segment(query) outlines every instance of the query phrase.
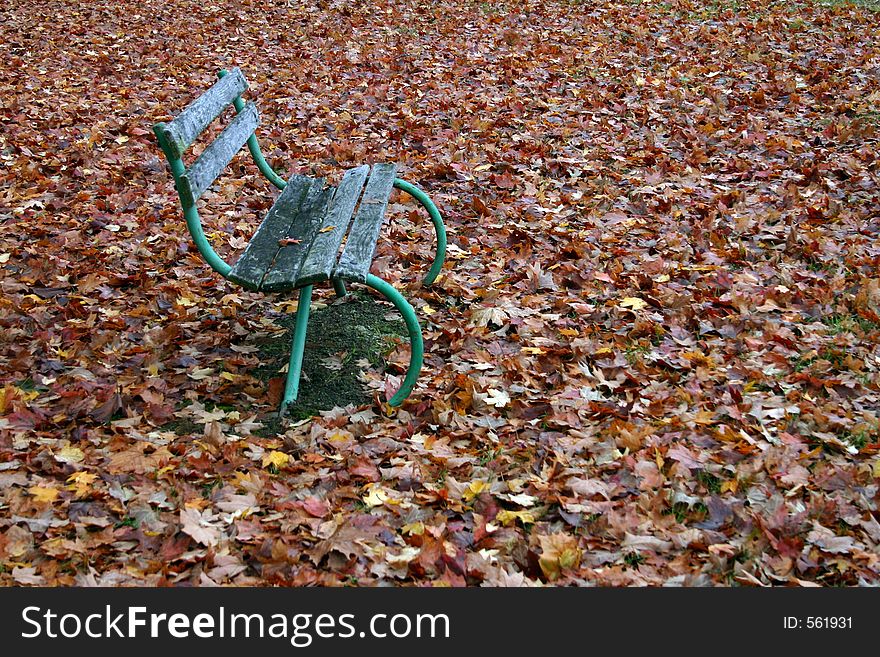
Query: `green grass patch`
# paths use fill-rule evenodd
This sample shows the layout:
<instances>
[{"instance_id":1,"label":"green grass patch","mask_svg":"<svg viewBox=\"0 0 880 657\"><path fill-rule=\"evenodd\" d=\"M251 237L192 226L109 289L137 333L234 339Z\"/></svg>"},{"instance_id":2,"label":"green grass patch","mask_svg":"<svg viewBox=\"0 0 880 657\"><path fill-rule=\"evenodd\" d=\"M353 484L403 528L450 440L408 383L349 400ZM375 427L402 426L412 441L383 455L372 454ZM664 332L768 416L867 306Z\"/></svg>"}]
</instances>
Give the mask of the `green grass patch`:
<instances>
[{"instance_id":1,"label":"green grass patch","mask_svg":"<svg viewBox=\"0 0 880 657\"><path fill-rule=\"evenodd\" d=\"M182 436L196 434L201 435L204 431L203 426L197 424L188 418L178 418L180 419L175 419L161 426L161 430L173 432L178 436Z\"/></svg>"},{"instance_id":2,"label":"green grass patch","mask_svg":"<svg viewBox=\"0 0 880 657\"><path fill-rule=\"evenodd\" d=\"M714 475L704 470L697 471L696 477L697 481L701 483L710 492L714 494L720 494L721 488L722 480Z\"/></svg>"},{"instance_id":3,"label":"green grass patch","mask_svg":"<svg viewBox=\"0 0 880 657\"><path fill-rule=\"evenodd\" d=\"M848 432L841 436L841 439L861 452L867 444L877 441L877 435L875 432L863 430L852 432Z\"/></svg>"},{"instance_id":4,"label":"green grass patch","mask_svg":"<svg viewBox=\"0 0 880 657\"><path fill-rule=\"evenodd\" d=\"M384 366L386 357L394 347L396 342L407 335L405 325L391 305L365 294L355 293L342 303L330 305L310 313L298 400L288 408L288 417L294 421L314 416L320 411L351 404L359 405L368 404L372 398L359 380L364 360L372 366ZM296 316L292 314L278 322L287 329L283 334L259 343L261 366L251 374L264 381L277 377L287 377L279 371L288 363Z\"/></svg>"},{"instance_id":5,"label":"green grass patch","mask_svg":"<svg viewBox=\"0 0 880 657\"><path fill-rule=\"evenodd\" d=\"M854 314L834 314L822 318L821 322L827 326L833 335L837 335L848 332L853 333L859 330L867 333L880 328L878 325L871 321Z\"/></svg>"},{"instance_id":6,"label":"green grass patch","mask_svg":"<svg viewBox=\"0 0 880 657\"><path fill-rule=\"evenodd\" d=\"M629 567L635 568L646 560L645 556L639 553L635 552L629 552L624 557L624 561Z\"/></svg>"}]
</instances>

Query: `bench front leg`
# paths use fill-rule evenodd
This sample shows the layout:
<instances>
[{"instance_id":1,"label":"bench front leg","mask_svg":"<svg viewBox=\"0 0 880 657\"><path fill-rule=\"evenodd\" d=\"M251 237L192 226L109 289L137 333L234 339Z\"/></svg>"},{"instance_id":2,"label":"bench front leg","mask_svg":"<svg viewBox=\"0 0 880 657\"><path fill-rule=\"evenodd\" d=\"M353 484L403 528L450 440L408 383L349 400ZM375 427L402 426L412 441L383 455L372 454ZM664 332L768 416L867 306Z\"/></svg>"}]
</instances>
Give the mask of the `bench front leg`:
<instances>
[{"instance_id":1,"label":"bench front leg","mask_svg":"<svg viewBox=\"0 0 880 657\"><path fill-rule=\"evenodd\" d=\"M423 364L423 357L424 349L421 328L414 310L410 303L392 286L383 280L369 273L366 278L366 285L379 292L396 307L403 317L408 331L411 348L410 362L403 382L399 390L388 402L390 406L399 406L411 393Z\"/></svg>"},{"instance_id":2,"label":"bench front leg","mask_svg":"<svg viewBox=\"0 0 880 657\"><path fill-rule=\"evenodd\" d=\"M287 376L280 412L282 417L286 416L288 405L297 399L300 379L311 298L312 285L301 287L298 301L295 325Z\"/></svg>"},{"instance_id":3,"label":"bench front leg","mask_svg":"<svg viewBox=\"0 0 880 657\"><path fill-rule=\"evenodd\" d=\"M445 260L447 241L445 227L441 216L438 210L426 193L414 185L398 178L394 182L394 187L411 195L426 209L434 226L437 240L437 248L433 262L423 282L426 285L430 285L435 281L441 270Z\"/></svg>"}]
</instances>

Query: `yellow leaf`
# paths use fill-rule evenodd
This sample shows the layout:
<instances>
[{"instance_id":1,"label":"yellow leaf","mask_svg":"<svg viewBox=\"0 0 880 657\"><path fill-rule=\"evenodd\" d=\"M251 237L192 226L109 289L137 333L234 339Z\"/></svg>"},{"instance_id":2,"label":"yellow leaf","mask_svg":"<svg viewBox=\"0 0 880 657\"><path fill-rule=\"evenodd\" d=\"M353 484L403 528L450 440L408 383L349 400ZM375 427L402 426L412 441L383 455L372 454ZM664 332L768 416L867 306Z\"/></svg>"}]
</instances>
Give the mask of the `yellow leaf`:
<instances>
[{"instance_id":1,"label":"yellow leaf","mask_svg":"<svg viewBox=\"0 0 880 657\"><path fill-rule=\"evenodd\" d=\"M427 315L432 315L436 313L436 312L437 311L427 304L426 304L422 306L421 310Z\"/></svg>"},{"instance_id":2,"label":"yellow leaf","mask_svg":"<svg viewBox=\"0 0 880 657\"><path fill-rule=\"evenodd\" d=\"M186 307L191 307L196 305L196 302L192 299L188 297L181 296L176 299L176 304Z\"/></svg>"},{"instance_id":3,"label":"yellow leaf","mask_svg":"<svg viewBox=\"0 0 880 657\"><path fill-rule=\"evenodd\" d=\"M88 485L94 482L98 477L96 474L83 471L75 473L68 477L67 482L70 483L80 483Z\"/></svg>"},{"instance_id":4,"label":"yellow leaf","mask_svg":"<svg viewBox=\"0 0 880 657\"><path fill-rule=\"evenodd\" d=\"M542 348L538 347L522 347L521 352L532 355L541 355L546 353Z\"/></svg>"},{"instance_id":5,"label":"yellow leaf","mask_svg":"<svg viewBox=\"0 0 880 657\"><path fill-rule=\"evenodd\" d=\"M263 467L275 466L278 470L284 467L289 463L290 457L288 454L274 450L269 453L264 455L262 461Z\"/></svg>"},{"instance_id":6,"label":"yellow leaf","mask_svg":"<svg viewBox=\"0 0 880 657\"><path fill-rule=\"evenodd\" d=\"M233 382L238 378L238 375L229 372L225 372L225 371L220 373L219 377L222 379Z\"/></svg>"},{"instance_id":7,"label":"yellow leaf","mask_svg":"<svg viewBox=\"0 0 880 657\"><path fill-rule=\"evenodd\" d=\"M31 401L39 396L39 392L35 390L24 390L21 388L16 387L18 394L19 398L26 402Z\"/></svg>"},{"instance_id":8,"label":"yellow leaf","mask_svg":"<svg viewBox=\"0 0 880 657\"><path fill-rule=\"evenodd\" d=\"M254 486L255 481L251 473L244 473L237 470L233 475L234 479L233 483L237 486L241 488L245 488Z\"/></svg>"},{"instance_id":9,"label":"yellow leaf","mask_svg":"<svg viewBox=\"0 0 880 657\"><path fill-rule=\"evenodd\" d=\"M364 503L371 507L381 506L390 499L386 490L382 488L380 484L376 483L366 485L367 494L363 496Z\"/></svg>"},{"instance_id":10,"label":"yellow leaf","mask_svg":"<svg viewBox=\"0 0 880 657\"><path fill-rule=\"evenodd\" d=\"M28 489L28 492L39 502L50 503L56 499L59 493L58 489L38 486L33 486Z\"/></svg>"},{"instance_id":11,"label":"yellow leaf","mask_svg":"<svg viewBox=\"0 0 880 657\"><path fill-rule=\"evenodd\" d=\"M537 521L534 515L531 511L525 510L516 511L502 510L496 516L495 521L503 525L508 526L513 525L517 519L524 525L527 524L533 524Z\"/></svg>"},{"instance_id":12,"label":"yellow leaf","mask_svg":"<svg viewBox=\"0 0 880 657\"><path fill-rule=\"evenodd\" d=\"M490 489L490 485L486 482L481 480L477 480L470 483L463 492L463 497L465 501L471 501L477 497L481 493Z\"/></svg>"},{"instance_id":13,"label":"yellow leaf","mask_svg":"<svg viewBox=\"0 0 880 657\"><path fill-rule=\"evenodd\" d=\"M70 476L67 480L68 484L67 489L74 492L77 498L85 497L90 491L91 484L98 478L96 474L80 471Z\"/></svg>"},{"instance_id":14,"label":"yellow leaf","mask_svg":"<svg viewBox=\"0 0 880 657\"><path fill-rule=\"evenodd\" d=\"M873 468L873 476L876 478L880 478L880 459L874 461Z\"/></svg>"},{"instance_id":15,"label":"yellow leaf","mask_svg":"<svg viewBox=\"0 0 880 657\"><path fill-rule=\"evenodd\" d=\"M56 460L65 463L77 463L84 460L84 453L79 448L68 446L64 446L55 456Z\"/></svg>"},{"instance_id":16,"label":"yellow leaf","mask_svg":"<svg viewBox=\"0 0 880 657\"><path fill-rule=\"evenodd\" d=\"M670 276L667 274L662 274L653 278L653 281L657 283L662 283L667 282L670 280Z\"/></svg>"},{"instance_id":17,"label":"yellow leaf","mask_svg":"<svg viewBox=\"0 0 880 657\"><path fill-rule=\"evenodd\" d=\"M401 533L408 535L420 535L424 534L425 528L424 524L420 522L419 522L405 524L401 529Z\"/></svg>"},{"instance_id":18,"label":"yellow leaf","mask_svg":"<svg viewBox=\"0 0 880 657\"><path fill-rule=\"evenodd\" d=\"M706 410L701 410L696 413L693 420L696 424L710 425L715 423L715 416L714 412Z\"/></svg>"},{"instance_id":19,"label":"yellow leaf","mask_svg":"<svg viewBox=\"0 0 880 657\"><path fill-rule=\"evenodd\" d=\"M322 233L326 233L334 231L336 228L336 226L328 226L323 228L318 232Z\"/></svg>"},{"instance_id":20,"label":"yellow leaf","mask_svg":"<svg viewBox=\"0 0 880 657\"><path fill-rule=\"evenodd\" d=\"M639 310L643 309L648 306L647 302L640 298L636 297L625 297L619 302L619 307L626 308L630 308L633 310Z\"/></svg>"},{"instance_id":21,"label":"yellow leaf","mask_svg":"<svg viewBox=\"0 0 880 657\"><path fill-rule=\"evenodd\" d=\"M579 331L574 329L568 329L564 328L559 330L559 332L563 335L567 337L576 337L579 335Z\"/></svg>"}]
</instances>

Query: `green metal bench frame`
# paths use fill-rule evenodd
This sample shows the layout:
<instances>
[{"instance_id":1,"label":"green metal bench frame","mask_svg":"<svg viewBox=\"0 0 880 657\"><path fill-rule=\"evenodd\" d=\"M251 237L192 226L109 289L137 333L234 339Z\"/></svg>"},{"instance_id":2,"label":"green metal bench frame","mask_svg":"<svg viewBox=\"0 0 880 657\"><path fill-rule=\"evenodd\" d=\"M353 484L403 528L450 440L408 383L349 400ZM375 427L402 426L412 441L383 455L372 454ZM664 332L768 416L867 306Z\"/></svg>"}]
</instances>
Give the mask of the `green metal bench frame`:
<instances>
[{"instance_id":1,"label":"green metal bench frame","mask_svg":"<svg viewBox=\"0 0 880 657\"><path fill-rule=\"evenodd\" d=\"M243 75L239 68L219 72L219 80L213 87L187 106L172 122L154 124L154 133L169 164L188 229L199 252L210 267L228 279L253 289L260 289L261 283L253 285L235 274L244 254L233 267L224 261L211 246L203 230L196 202L198 198L215 180L245 143L255 163L263 175L283 193L290 183L279 176L265 160L256 137L256 128L259 122L255 106L242 100L241 95L248 87ZM397 407L410 395L423 363L423 339L416 314L409 302L391 285L368 271L374 254L376 234L361 247L355 267L344 252L338 264L306 279L308 284L297 284L292 278L283 282L300 291L287 378L280 411L284 415L288 405L297 399L313 284L329 278L337 295L346 295L345 280L361 282L380 293L396 307L405 321L411 347L410 362L402 385L387 403ZM425 285L433 284L445 261L446 233L441 215L427 194L414 185L395 177L392 186L414 197L427 211L435 229L437 244L435 256L424 281ZM198 137L230 104L235 107L236 117L187 169L181 157ZM367 202L382 206L371 210L376 231L383 221L389 186L384 200L367 199L372 176L357 211ZM296 245L297 270L308 257L313 244L317 243L320 233L313 229L308 240ZM323 181L294 175L290 180L316 189L323 188ZM393 175L395 168L390 165L377 165L373 170L373 177ZM321 249L332 249L335 242L334 263L341 242L348 232L334 238ZM367 176L362 167L348 171L364 181ZM289 261L291 254L289 250L283 259L276 254L274 262ZM351 227L358 221L355 216L344 220ZM318 191L333 194L337 190L324 188ZM267 214L267 219L278 205L278 201ZM308 195L303 191L301 205ZM350 213L355 212L352 200ZM294 206L294 216L300 210ZM336 226L326 226L324 232Z\"/></svg>"}]
</instances>

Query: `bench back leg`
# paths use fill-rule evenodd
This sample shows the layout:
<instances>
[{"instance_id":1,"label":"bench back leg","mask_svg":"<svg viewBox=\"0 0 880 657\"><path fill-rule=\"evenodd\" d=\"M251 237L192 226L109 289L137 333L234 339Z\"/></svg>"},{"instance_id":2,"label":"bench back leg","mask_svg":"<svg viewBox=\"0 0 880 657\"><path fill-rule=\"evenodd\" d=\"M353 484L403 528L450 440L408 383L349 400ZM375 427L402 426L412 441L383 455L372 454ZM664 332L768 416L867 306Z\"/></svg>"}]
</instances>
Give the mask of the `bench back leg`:
<instances>
[{"instance_id":1,"label":"bench back leg","mask_svg":"<svg viewBox=\"0 0 880 657\"><path fill-rule=\"evenodd\" d=\"M398 178L394 182L394 187L411 195L426 209L434 226L437 242L437 247L434 259L430 268L422 283L427 286L432 284L440 273L445 259L447 243L446 230L441 216L438 210L426 193L414 185Z\"/></svg>"},{"instance_id":2,"label":"bench back leg","mask_svg":"<svg viewBox=\"0 0 880 657\"><path fill-rule=\"evenodd\" d=\"M332 284L337 297L342 297L346 296L347 292L346 287L344 282L341 278L333 277L332 280Z\"/></svg>"}]
</instances>

